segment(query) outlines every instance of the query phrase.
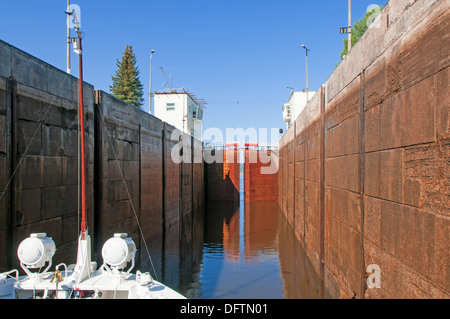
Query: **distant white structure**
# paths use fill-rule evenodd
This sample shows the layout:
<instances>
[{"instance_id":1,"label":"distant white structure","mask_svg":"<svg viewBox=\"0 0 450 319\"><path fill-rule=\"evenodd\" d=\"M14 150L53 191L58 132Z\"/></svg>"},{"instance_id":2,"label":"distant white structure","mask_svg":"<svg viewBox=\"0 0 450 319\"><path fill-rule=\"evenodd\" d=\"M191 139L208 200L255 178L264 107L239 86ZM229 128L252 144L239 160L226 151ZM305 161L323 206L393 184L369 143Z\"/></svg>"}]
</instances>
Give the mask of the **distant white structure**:
<instances>
[{"instance_id":1,"label":"distant white structure","mask_svg":"<svg viewBox=\"0 0 450 319\"><path fill-rule=\"evenodd\" d=\"M306 91L301 91L297 92L291 91L289 99L287 103L283 105L282 109L283 115L283 121L287 123L287 129L293 124L295 120L305 107L307 104L307 100L306 102L307 95ZM314 91L308 91L308 103L316 92Z\"/></svg>"},{"instance_id":2,"label":"distant white structure","mask_svg":"<svg viewBox=\"0 0 450 319\"><path fill-rule=\"evenodd\" d=\"M157 91L153 94L154 98L154 115L165 122L174 126L181 131L191 135L200 140L202 140L202 121L205 102L196 98L194 94L188 92L184 89L171 89L164 91Z\"/></svg>"}]
</instances>

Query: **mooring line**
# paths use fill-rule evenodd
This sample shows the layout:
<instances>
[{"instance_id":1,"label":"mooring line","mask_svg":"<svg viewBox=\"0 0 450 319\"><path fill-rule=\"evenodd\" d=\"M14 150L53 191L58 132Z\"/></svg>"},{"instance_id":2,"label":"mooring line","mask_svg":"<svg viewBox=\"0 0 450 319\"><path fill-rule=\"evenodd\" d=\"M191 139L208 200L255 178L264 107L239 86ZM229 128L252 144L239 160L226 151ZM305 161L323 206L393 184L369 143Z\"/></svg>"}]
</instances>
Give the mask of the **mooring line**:
<instances>
[{"instance_id":1,"label":"mooring line","mask_svg":"<svg viewBox=\"0 0 450 319\"><path fill-rule=\"evenodd\" d=\"M48 105L48 106L44 114L42 119L39 122L39 124L32 137L30 141L26 147L24 153L20 159L10 178L3 191L1 196L0 197L0 202L3 197L5 193L12 181L18 169L26 155L37 133L41 128L42 124L46 117L50 108L53 104L54 101L51 101ZM64 77L60 84L58 90L61 90L63 82L65 81L66 77ZM54 99L56 99L58 95L54 95ZM11 83L14 79L10 79ZM12 105L12 100L11 103Z\"/></svg>"},{"instance_id":2,"label":"mooring line","mask_svg":"<svg viewBox=\"0 0 450 319\"><path fill-rule=\"evenodd\" d=\"M116 162L118 168L121 175L122 181L125 187L127 193L128 199L129 200L136 220L138 227L140 233L143 239L144 245L150 262L157 281L159 281L153 262L146 242L145 237L144 235L132 200L126 182L124 178L123 172L120 166L112 141L110 136L106 130L106 125L103 114L99 106L99 103L96 103L102 120L103 126L104 127L106 132L105 132L113 152L115 162Z\"/></svg>"}]
</instances>

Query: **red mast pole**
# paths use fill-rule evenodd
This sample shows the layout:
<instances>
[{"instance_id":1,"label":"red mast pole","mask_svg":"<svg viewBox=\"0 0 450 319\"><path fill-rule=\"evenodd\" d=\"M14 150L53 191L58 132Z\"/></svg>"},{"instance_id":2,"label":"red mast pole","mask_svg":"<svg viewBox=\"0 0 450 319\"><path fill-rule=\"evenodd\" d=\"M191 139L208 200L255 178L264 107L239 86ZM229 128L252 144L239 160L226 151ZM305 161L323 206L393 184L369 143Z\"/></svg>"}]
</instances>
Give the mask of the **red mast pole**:
<instances>
[{"instance_id":1,"label":"red mast pole","mask_svg":"<svg viewBox=\"0 0 450 319\"><path fill-rule=\"evenodd\" d=\"M81 152L80 150L81 162L81 209L82 213L81 226L81 239L86 239L87 224L86 215L86 180L85 171L86 173L85 164L85 143L84 132L85 134L84 125L84 120L83 97L83 76L82 53L82 40L80 35L77 31L78 40L79 60L79 106L80 144Z\"/></svg>"}]
</instances>

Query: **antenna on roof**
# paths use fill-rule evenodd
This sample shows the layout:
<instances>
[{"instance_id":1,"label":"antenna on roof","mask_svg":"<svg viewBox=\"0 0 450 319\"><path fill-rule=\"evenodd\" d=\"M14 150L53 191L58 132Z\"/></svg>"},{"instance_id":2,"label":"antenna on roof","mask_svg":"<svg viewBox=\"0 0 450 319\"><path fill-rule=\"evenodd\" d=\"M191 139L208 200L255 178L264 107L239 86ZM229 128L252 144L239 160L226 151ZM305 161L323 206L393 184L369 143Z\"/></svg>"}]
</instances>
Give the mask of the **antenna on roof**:
<instances>
[{"instance_id":1,"label":"antenna on roof","mask_svg":"<svg viewBox=\"0 0 450 319\"><path fill-rule=\"evenodd\" d=\"M168 82L163 69L161 66L160 68L162 72L168 88L169 88L170 92L171 91L171 87Z\"/></svg>"}]
</instances>

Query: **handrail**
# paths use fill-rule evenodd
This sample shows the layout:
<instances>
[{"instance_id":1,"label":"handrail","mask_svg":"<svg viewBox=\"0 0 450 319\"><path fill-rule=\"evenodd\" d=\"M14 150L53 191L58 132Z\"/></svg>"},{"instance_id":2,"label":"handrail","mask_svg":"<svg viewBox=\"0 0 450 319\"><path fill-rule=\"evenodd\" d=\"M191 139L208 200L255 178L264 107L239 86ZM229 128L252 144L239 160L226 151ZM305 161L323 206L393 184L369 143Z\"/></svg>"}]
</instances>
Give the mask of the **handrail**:
<instances>
[{"instance_id":1,"label":"handrail","mask_svg":"<svg viewBox=\"0 0 450 319\"><path fill-rule=\"evenodd\" d=\"M9 277L14 278L14 277L10 275L15 272L16 274L15 278L17 282L19 279L19 271L16 269L12 270L8 272L5 272L0 274L0 282L3 281L7 281L5 280Z\"/></svg>"}]
</instances>

